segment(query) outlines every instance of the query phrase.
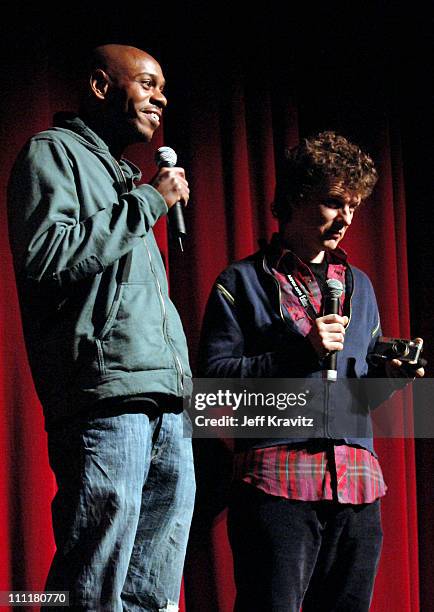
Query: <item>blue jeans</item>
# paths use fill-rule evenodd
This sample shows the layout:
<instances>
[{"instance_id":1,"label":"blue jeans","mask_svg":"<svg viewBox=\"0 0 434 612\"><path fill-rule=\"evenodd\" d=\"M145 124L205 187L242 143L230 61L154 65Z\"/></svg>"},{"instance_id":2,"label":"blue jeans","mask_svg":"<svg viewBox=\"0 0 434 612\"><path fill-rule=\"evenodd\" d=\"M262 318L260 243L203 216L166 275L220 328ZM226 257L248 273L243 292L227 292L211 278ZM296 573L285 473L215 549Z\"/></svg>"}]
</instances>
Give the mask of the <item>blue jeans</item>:
<instances>
[{"instance_id":1,"label":"blue jeans","mask_svg":"<svg viewBox=\"0 0 434 612\"><path fill-rule=\"evenodd\" d=\"M228 531L234 559L234 568L237 593L235 612L299 612L301 605L304 612L368 612L381 550L382 538L379 500L369 504L353 505L324 501L295 501L267 494L248 484L240 483L234 487L229 507L228 520Z\"/></svg>"},{"instance_id":2,"label":"blue jeans","mask_svg":"<svg viewBox=\"0 0 434 612\"><path fill-rule=\"evenodd\" d=\"M69 590L70 604L74 610L118 612L123 611L177 611L184 559L193 508L195 487L191 439L183 437L183 424L186 414L167 413L154 415L143 412L122 413L62 426L49 433L49 454L51 466L56 476L58 491L52 503L53 526L57 549L47 579L46 590Z\"/></svg>"}]
</instances>

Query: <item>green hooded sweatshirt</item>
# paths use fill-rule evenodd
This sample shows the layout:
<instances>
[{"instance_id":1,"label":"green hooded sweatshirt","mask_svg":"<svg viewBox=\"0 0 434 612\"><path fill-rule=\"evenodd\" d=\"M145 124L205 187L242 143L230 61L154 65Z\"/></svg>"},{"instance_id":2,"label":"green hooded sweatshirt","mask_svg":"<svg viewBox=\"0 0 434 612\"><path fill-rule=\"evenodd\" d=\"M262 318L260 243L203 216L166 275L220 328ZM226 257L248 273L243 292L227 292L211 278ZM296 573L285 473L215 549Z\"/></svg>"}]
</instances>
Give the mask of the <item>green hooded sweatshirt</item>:
<instances>
[{"instance_id":1,"label":"green hooded sweatshirt","mask_svg":"<svg viewBox=\"0 0 434 612\"><path fill-rule=\"evenodd\" d=\"M107 146L79 117L64 114L55 127L32 137L21 152L12 171L8 193L9 229L26 344L35 385L45 413L47 425L91 409L97 400L141 396L145 394L162 394L178 401L191 393L191 375L186 341L179 315L169 297L165 270L152 230L155 222L169 211L163 197L151 185L134 186L140 175L138 168L123 158L119 163L111 155Z\"/></svg>"}]
</instances>

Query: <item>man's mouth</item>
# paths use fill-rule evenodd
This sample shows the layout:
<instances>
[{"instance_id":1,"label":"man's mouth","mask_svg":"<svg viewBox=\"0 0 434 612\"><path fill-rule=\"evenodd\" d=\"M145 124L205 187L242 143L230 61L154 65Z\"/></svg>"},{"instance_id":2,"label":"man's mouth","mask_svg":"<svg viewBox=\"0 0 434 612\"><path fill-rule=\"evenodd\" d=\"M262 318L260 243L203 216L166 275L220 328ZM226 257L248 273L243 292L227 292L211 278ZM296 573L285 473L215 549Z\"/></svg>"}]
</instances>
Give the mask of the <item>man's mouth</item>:
<instances>
[{"instance_id":1,"label":"man's mouth","mask_svg":"<svg viewBox=\"0 0 434 612\"><path fill-rule=\"evenodd\" d=\"M149 121L157 127L160 125L160 116L157 112L153 111L146 110L141 112L145 114Z\"/></svg>"},{"instance_id":2,"label":"man's mouth","mask_svg":"<svg viewBox=\"0 0 434 612\"><path fill-rule=\"evenodd\" d=\"M326 236L325 234L325 239L328 240L341 240L343 237L343 233L341 232L327 232Z\"/></svg>"},{"instance_id":3,"label":"man's mouth","mask_svg":"<svg viewBox=\"0 0 434 612\"><path fill-rule=\"evenodd\" d=\"M326 232L326 239L335 239L335 240L339 239L343 237L343 231L341 230L328 230L330 231Z\"/></svg>"}]
</instances>

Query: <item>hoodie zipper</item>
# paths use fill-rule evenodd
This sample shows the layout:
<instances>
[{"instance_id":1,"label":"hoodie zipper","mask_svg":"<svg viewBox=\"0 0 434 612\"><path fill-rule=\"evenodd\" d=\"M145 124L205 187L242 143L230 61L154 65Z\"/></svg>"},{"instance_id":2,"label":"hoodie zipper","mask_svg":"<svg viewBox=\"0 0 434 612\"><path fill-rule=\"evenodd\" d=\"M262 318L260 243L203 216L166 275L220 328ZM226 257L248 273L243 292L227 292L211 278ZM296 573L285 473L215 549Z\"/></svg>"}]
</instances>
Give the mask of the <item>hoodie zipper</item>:
<instances>
[{"instance_id":1,"label":"hoodie zipper","mask_svg":"<svg viewBox=\"0 0 434 612\"><path fill-rule=\"evenodd\" d=\"M162 310L163 318L162 332L165 340L170 349L174 359L177 371L179 375L179 382L182 393L184 389L184 372L181 361L174 347L167 334L167 314L162 289L157 275L155 271L151 254L145 239L145 237L143 240L149 259L151 271L155 279L158 290L158 294ZM129 191L125 175L118 161L113 157L114 163L115 161L116 172L121 181L126 193Z\"/></svg>"},{"instance_id":2,"label":"hoodie zipper","mask_svg":"<svg viewBox=\"0 0 434 612\"><path fill-rule=\"evenodd\" d=\"M168 336L167 331L167 313L164 301L164 298L160 282L154 268L152 257L149 249L145 239L143 240L148 256L151 270L153 274L157 285L159 297L162 309L163 317L163 322L162 329L164 338L172 353L180 379L180 383L181 391L185 390L184 389L184 373L182 365L178 355L171 341Z\"/></svg>"}]
</instances>

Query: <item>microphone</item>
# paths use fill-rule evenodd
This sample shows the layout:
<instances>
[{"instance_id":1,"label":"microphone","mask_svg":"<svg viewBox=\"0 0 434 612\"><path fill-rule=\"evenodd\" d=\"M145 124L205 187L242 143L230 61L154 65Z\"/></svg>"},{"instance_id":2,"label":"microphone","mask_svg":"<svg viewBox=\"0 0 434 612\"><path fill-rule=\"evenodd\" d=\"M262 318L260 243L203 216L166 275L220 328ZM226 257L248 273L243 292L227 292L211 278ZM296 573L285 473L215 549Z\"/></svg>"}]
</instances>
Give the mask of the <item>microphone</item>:
<instances>
[{"instance_id":1,"label":"microphone","mask_svg":"<svg viewBox=\"0 0 434 612\"><path fill-rule=\"evenodd\" d=\"M183 238L187 235L181 202L177 201L170 209L168 215L170 231L173 236L178 239L181 251L183 251ZM155 152L155 161L158 167L158 168L171 167L175 167L177 163L177 153L171 148L166 146L162 146Z\"/></svg>"},{"instance_id":2,"label":"microphone","mask_svg":"<svg viewBox=\"0 0 434 612\"><path fill-rule=\"evenodd\" d=\"M342 295L344 288L342 283L336 279L327 279L326 283L324 315L333 314L339 314L339 300ZM325 369L322 376L329 382L335 382L337 379L337 356L336 351L332 351L325 357Z\"/></svg>"}]
</instances>

